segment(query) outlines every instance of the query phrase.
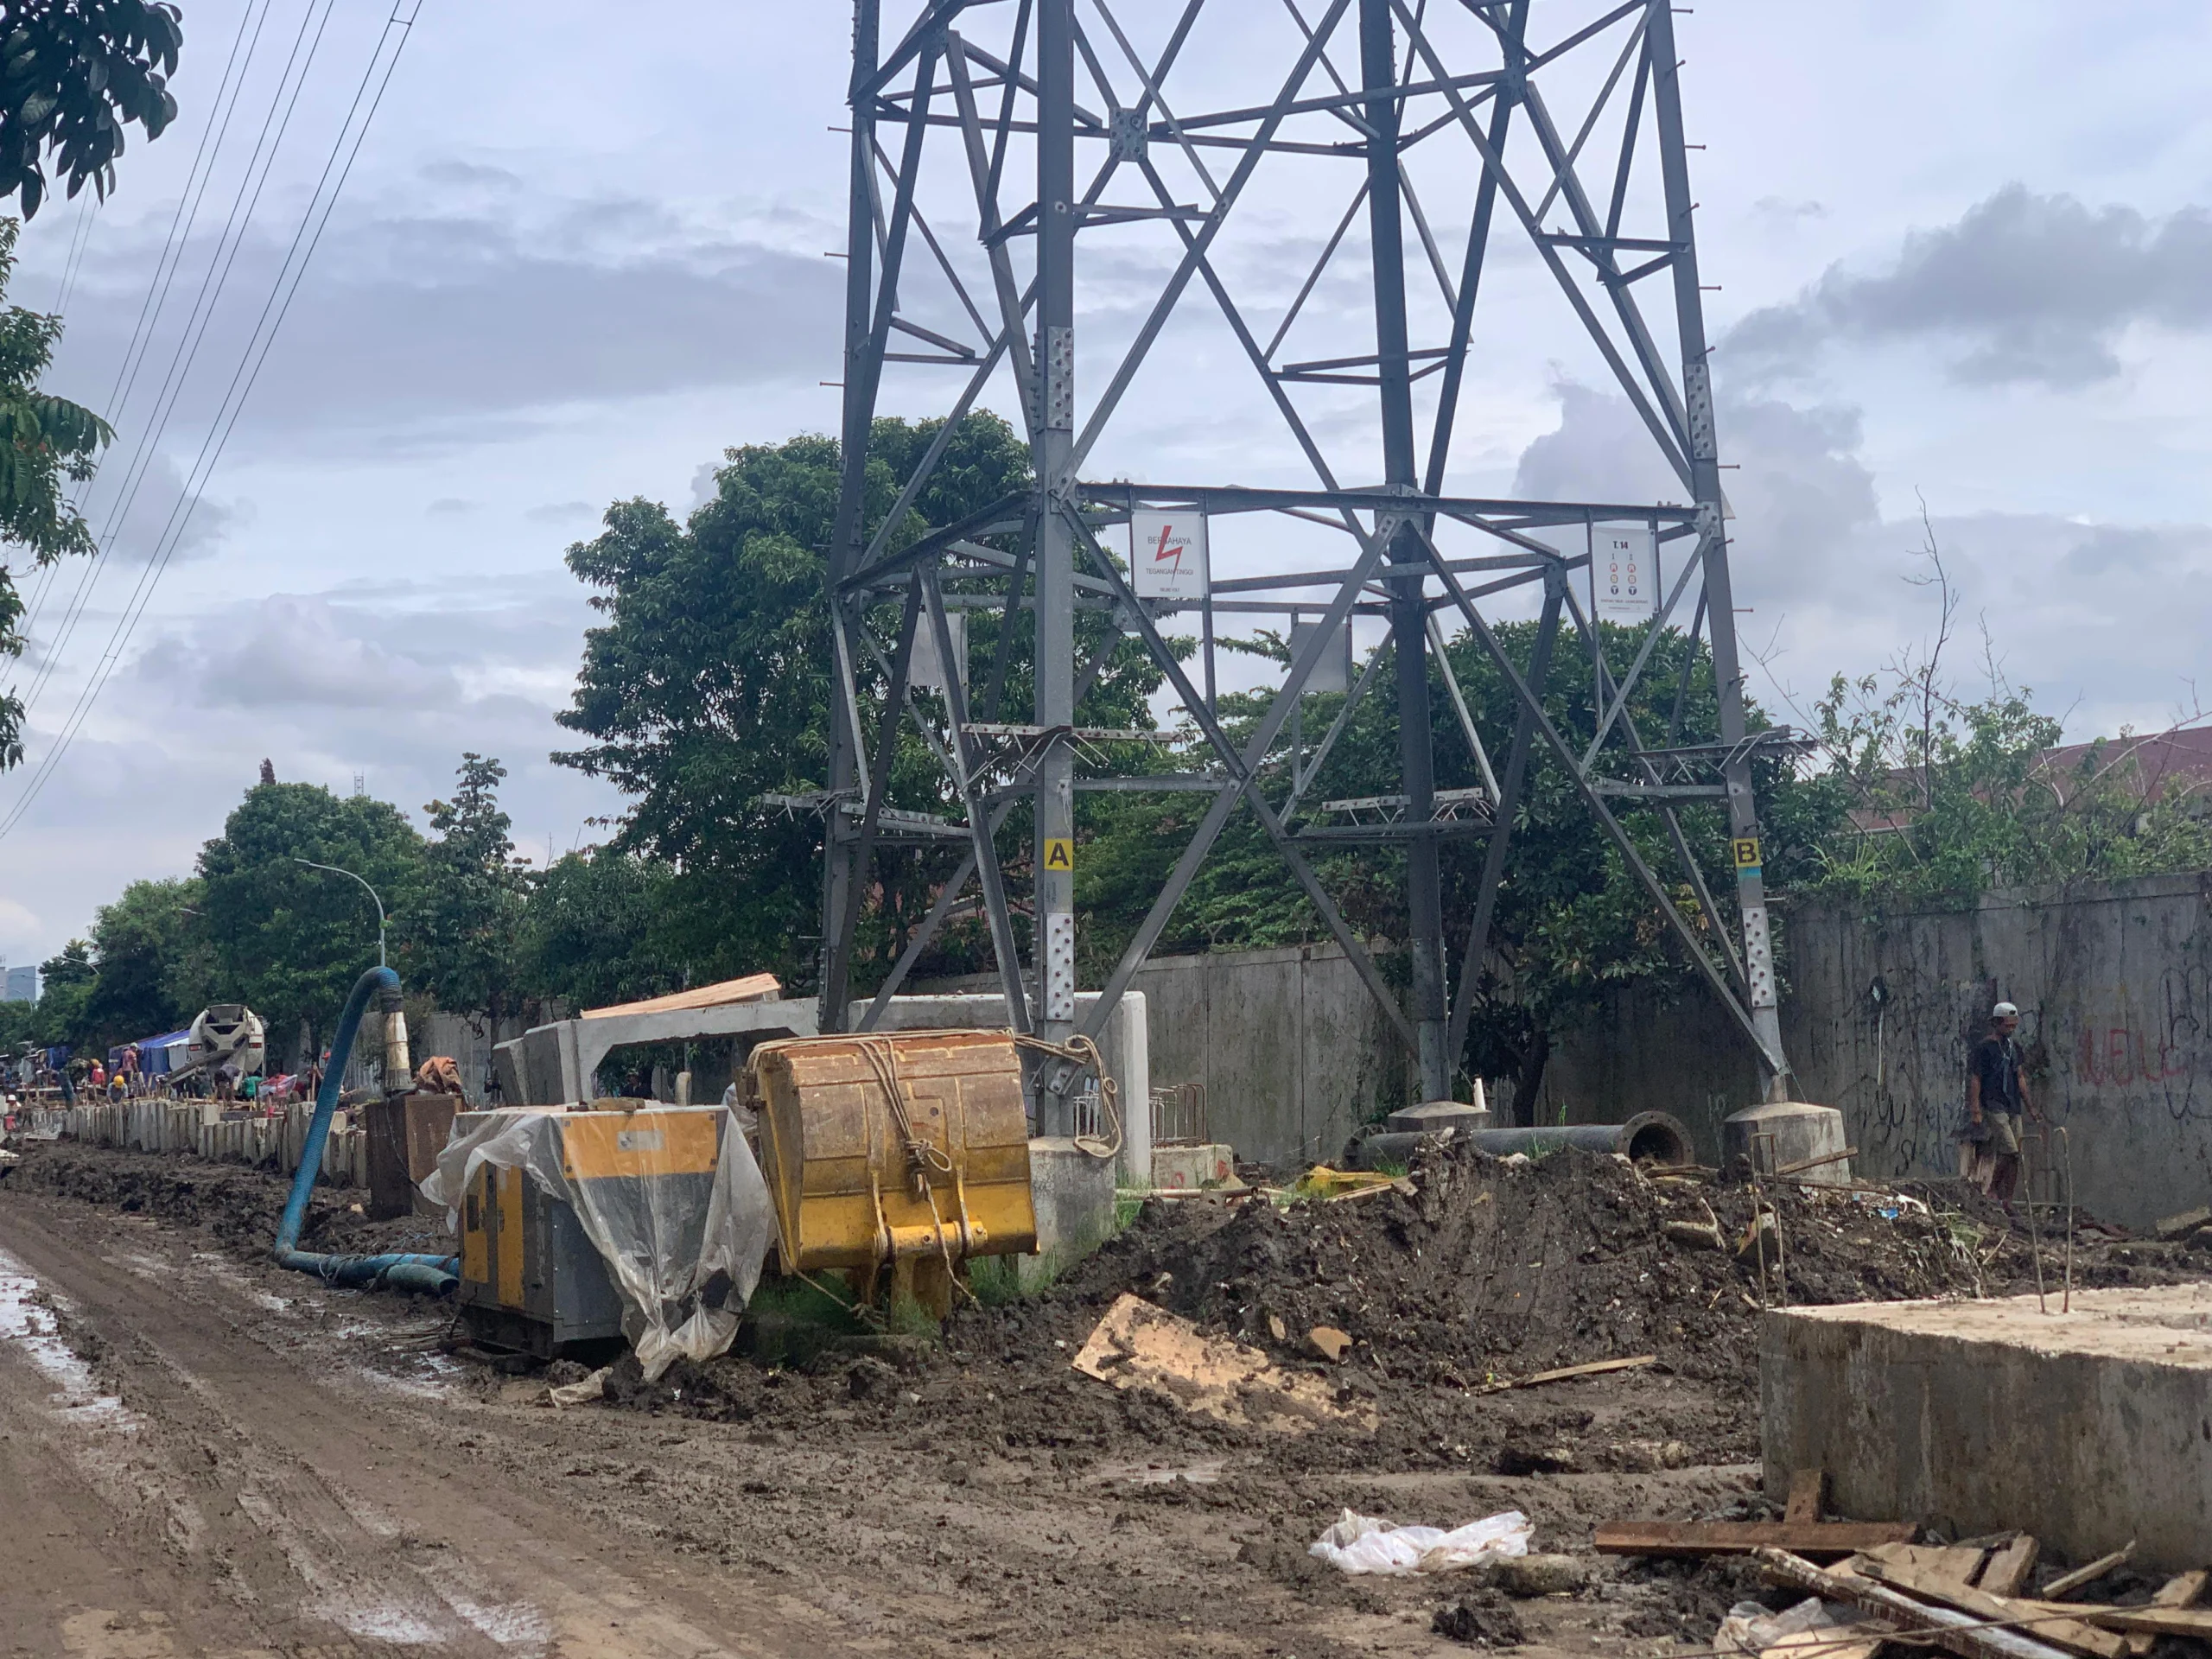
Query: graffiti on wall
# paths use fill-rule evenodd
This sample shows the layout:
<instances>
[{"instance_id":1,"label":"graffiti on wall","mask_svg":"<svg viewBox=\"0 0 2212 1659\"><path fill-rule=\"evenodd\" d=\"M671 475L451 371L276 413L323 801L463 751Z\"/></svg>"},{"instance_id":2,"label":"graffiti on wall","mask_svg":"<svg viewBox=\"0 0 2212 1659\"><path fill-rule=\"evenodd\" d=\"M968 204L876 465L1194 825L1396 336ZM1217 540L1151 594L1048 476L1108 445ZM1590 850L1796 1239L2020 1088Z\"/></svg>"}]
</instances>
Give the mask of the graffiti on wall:
<instances>
[{"instance_id":1,"label":"graffiti on wall","mask_svg":"<svg viewBox=\"0 0 2212 1659\"><path fill-rule=\"evenodd\" d=\"M2168 967L2153 993L2142 995L2122 985L2067 1013L2063 1037L2052 1045L2051 1063L2077 1090L2160 1102L2178 1122L2205 1115L2209 1104L2198 1085L2206 1068L2202 1049L2203 1023L2209 1006L2206 971L2201 965Z\"/></svg>"}]
</instances>

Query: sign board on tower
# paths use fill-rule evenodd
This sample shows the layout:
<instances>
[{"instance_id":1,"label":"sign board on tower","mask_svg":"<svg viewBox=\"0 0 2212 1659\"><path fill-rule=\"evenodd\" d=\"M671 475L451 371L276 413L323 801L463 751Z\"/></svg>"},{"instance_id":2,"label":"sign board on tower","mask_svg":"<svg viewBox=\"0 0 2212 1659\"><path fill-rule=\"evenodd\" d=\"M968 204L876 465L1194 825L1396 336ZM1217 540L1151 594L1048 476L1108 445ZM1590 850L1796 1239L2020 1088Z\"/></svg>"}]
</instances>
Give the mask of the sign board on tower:
<instances>
[{"instance_id":1,"label":"sign board on tower","mask_svg":"<svg viewBox=\"0 0 2212 1659\"><path fill-rule=\"evenodd\" d=\"M1133 511L1131 520L1131 586L1138 598L1199 603L1207 597L1209 578L1206 521L1197 510L1164 510L1139 508Z\"/></svg>"},{"instance_id":2,"label":"sign board on tower","mask_svg":"<svg viewBox=\"0 0 2212 1659\"><path fill-rule=\"evenodd\" d=\"M1657 579L1655 537L1649 526L1599 530L1593 541L1591 573L1595 613L1602 620L1625 622L1649 620L1656 613Z\"/></svg>"}]
</instances>

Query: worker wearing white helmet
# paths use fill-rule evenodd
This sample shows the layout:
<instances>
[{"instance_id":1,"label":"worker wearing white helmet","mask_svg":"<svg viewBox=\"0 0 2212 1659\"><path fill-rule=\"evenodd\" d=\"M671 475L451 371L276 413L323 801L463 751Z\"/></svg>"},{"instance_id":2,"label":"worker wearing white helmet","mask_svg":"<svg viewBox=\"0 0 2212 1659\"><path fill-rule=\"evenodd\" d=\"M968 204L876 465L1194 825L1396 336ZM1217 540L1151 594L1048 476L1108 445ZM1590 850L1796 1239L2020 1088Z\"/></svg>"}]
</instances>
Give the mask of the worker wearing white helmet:
<instances>
[{"instance_id":1,"label":"worker wearing white helmet","mask_svg":"<svg viewBox=\"0 0 2212 1659\"><path fill-rule=\"evenodd\" d=\"M1992 1160L1988 1191L2010 1213L2020 1170L2019 1116L2024 1111L2032 1121L2041 1120L2031 1100L2016 1033L2019 1025L2018 1010L2011 1001L1999 1001L1992 1010L1990 1033L1970 1051L1967 1071L1967 1139L1978 1146L1981 1158Z\"/></svg>"}]
</instances>

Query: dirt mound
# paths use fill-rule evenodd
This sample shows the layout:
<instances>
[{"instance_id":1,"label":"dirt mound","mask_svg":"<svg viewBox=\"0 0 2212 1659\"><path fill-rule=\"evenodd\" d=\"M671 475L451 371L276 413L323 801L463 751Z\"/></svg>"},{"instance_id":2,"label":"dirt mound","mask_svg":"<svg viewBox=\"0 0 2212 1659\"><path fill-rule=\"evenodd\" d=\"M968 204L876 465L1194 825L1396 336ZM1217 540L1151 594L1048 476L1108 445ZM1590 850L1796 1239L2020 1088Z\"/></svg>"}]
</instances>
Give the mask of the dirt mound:
<instances>
[{"instance_id":1,"label":"dirt mound","mask_svg":"<svg viewBox=\"0 0 2212 1659\"><path fill-rule=\"evenodd\" d=\"M1650 1352L1685 1376L1742 1375L1753 1363L1761 1290L1758 1259L1736 1252L1751 1224L1749 1188L1645 1176L1617 1156L1567 1150L1535 1161L1494 1159L1471 1148L1436 1147L1421 1158L1404 1192L1278 1208L1256 1199L1234 1208L1154 1200L1130 1230L1085 1263L1047 1300L1094 1307L1126 1290L1287 1358L1311 1357L1305 1334L1322 1325L1349 1332L1355 1353L1403 1380L1464 1386L1597 1359ZM1816 1304L2012 1293L2034 1287L2025 1238L1947 1199L1787 1189L1777 1196L1783 1261L1770 1260L1765 1295L1778 1297L1785 1265L1789 1301ZM2076 1246L2077 1283L2133 1283L2147 1271L2105 1243ZM1669 1236L1670 1222L1681 1234L1716 1223L1727 1249L1700 1249ZM2046 1243L2046 1270L2056 1271L2056 1252ZM1012 1309L976 1319L1020 1319Z\"/></svg>"},{"instance_id":2,"label":"dirt mound","mask_svg":"<svg viewBox=\"0 0 2212 1659\"><path fill-rule=\"evenodd\" d=\"M292 1181L267 1169L180 1155L128 1152L58 1142L31 1142L23 1147L23 1162L7 1177L12 1186L189 1226L205 1227L226 1247L251 1252L267 1250L273 1240ZM358 1189L317 1186L310 1198L301 1243L308 1249L349 1254L391 1250L445 1251L453 1247L439 1218L416 1217L373 1223L353 1206L365 1208L367 1194Z\"/></svg>"}]
</instances>

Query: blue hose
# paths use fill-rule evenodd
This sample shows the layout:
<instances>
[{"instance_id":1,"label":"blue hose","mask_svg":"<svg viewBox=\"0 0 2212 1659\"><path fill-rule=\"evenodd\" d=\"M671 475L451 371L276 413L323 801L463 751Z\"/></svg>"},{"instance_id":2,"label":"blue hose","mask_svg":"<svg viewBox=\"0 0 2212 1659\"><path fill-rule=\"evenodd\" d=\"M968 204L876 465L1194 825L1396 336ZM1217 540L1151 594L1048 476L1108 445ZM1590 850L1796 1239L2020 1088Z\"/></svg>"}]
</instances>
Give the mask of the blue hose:
<instances>
[{"instance_id":1,"label":"blue hose","mask_svg":"<svg viewBox=\"0 0 2212 1659\"><path fill-rule=\"evenodd\" d=\"M437 1295L450 1294L458 1283L459 1257L423 1254L338 1255L301 1251L296 1248L361 1017L372 994L397 1001L399 978L386 966L366 970L358 981L343 1008L291 1190L279 1224L272 1255L280 1266L315 1274L338 1286L401 1289Z\"/></svg>"}]
</instances>

